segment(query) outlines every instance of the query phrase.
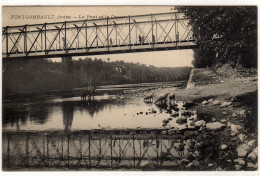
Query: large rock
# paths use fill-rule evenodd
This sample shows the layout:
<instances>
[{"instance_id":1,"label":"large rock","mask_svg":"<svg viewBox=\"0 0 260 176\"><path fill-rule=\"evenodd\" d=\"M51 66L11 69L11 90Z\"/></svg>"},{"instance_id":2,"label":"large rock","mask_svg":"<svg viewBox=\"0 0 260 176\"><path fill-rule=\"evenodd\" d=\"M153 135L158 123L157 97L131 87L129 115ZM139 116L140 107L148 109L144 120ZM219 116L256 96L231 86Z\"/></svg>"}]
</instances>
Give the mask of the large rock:
<instances>
[{"instance_id":1,"label":"large rock","mask_svg":"<svg viewBox=\"0 0 260 176\"><path fill-rule=\"evenodd\" d=\"M209 101L205 100L200 104L205 105L209 103L207 102Z\"/></svg>"},{"instance_id":2,"label":"large rock","mask_svg":"<svg viewBox=\"0 0 260 176\"><path fill-rule=\"evenodd\" d=\"M226 150L227 149L227 145L226 144L222 144L220 147L221 150Z\"/></svg>"},{"instance_id":3,"label":"large rock","mask_svg":"<svg viewBox=\"0 0 260 176\"><path fill-rule=\"evenodd\" d=\"M246 135L241 133L240 135L239 133L239 138L241 142L244 142L246 138Z\"/></svg>"},{"instance_id":4,"label":"large rock","mask_svg":"<svg viewBox=\"0 0 260 176\"><path fill-rule=\"evenodd\" d=\"M233 136L239 133L239 131L243 128L239 125L230 124L231 130L231 135Z\"/></svg>"},{"instance_id":5,"label":"large rock","mask_svg":"<svg viewBox=\"0 0 260 176\"><path fill-rule=\"evenodd\" d=\"M254 164L253 163L249 163L248 162L247 167L251 168L255 168L256 170L258 167L258 163Z\"/></svg>"},{"instance_id":6,"label":"large rock","mask_svg":"<svg viewBox=\"0 0 260 176\"><path fill-rule=\"evenodd\" d=\"M202 127L206 125L206 122L204 120L200 120L200 121L195 122L195 127Z\"/></svg>"},{"instance_id":7,"label":"large rock","mask_svg":"<svg viewBox=\"0 0 260 176\"><path fill-rule=\"evenodd\" d=\"M245 157L247 154L250 148L247 144L244 144L240 145L237 149L238 157Z\"/></svg>"},{"instance_id":8,"label":"large rock","mask_svg":"<svg viewBox=\"0 0 260 176\"><path fill-rule=\"evenodd\" d=\"M243 158L238 158L233 161L241 165L245 165L245 160L244 162Z\"/></svg>"},{"instance_id":9,"label":"large rock","mask_svg":"<svg viewBox=\"0 0 260 176\"><path fill-rule=\"evenodd\" d=\"M257 146L248 156L248 158L252 159L254 162L257 158L257 154L258 150L257 152L258 148Z\"/></svg>"},{"instance_id":10,"label":"large rock","mask_svg":"<svg viewBox=\"0 0 260 176\"><path fill-rule=\"evenodd\" d=\"M236 170L241 170L243 166L241 165L235 165Z\"/></svg>"},{"instance_id":11,"label":"large rock","mask_svg":"<svg viewBox=\"0 0 260 176\"><path fill-rule=\"evenodd\" d=\"M209 99L208 102L209 103L213 103L213 99Z\"/></svg>"},{"instance_id":12,"label":"large rock","mask_svg":"<svg viewBox=\"0 0 260 176\"><path fill-rule=\"evenodd\" d=\"M220 107L222 108L230 106L232 103L233 102L225 102L221 104Z\"/></svg>"},{"instance_id":13,"label":"large rock","mask_svg":"<svg viewBox=\"0 0 260 176\"><path fill-rule=\"evenodd\" d=\"M213 100L213 105L219 105L220 103L220 101L216 100L214 102Z\"/></svg>"},{"instance_id":14,"label":"large rock","mask_svg":"<svg viewBox=\"0 0 260 176\"><path fill-rule=\"evenodd\" d=\"M257 143L256 140L250 140L248 143L249 146L251 147L255 145Z\"/></svg>"},{"instance_id":15,"label":"large rock","mask_svg":"<svg viewBox=\"0 0 260 176\"><path fill-rule=\"evenodd\" d=\"M212 123L208 123L206 124L206 128L210 130L218 130L222 129L225 125L219 122L214 122Z\"/></svg>"}]
</instances>

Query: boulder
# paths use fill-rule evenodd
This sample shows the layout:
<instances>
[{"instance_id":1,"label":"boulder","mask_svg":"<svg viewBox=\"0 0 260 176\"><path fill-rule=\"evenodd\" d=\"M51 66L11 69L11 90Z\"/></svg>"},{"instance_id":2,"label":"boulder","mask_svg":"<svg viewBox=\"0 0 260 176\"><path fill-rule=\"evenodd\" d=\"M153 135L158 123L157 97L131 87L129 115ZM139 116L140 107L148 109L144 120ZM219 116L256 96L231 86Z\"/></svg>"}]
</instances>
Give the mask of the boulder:
<instances>
[{"instance_id":1,"label":"boulder","mask_svg":"<svg viewBox=\"0 0 260 176\"><path fill-rule=\"evenodd\" d=\"M219 122L214 122L212 123L208 123L206 124L206 128L210 130L218 130L222 129L225 125Z\"/></svg>"},{"instance_id":2,"label":"boulder","mask_svg":"<svg viewBox=\"0 0 260 176\"><path fill-rule=\"evenodd\" d=\"M248 143L249 146L251 147L255 145L256 144L257 144L256 140L250 140Z\"/></svg>"},{"instance_id":3,"label":"boulder","mask_svg":"<svg viewBox=\"0 0 260 176\"><path fill-rule=\"evenodd\" d=\"M225 119L221 119L220 123L221 122L224 123L228 121Z\"/></svg>"},{"instance_id":4,"label":"boulder","mask_svg":"<svg viewBox=\"0 0 260 176\"><path fill-rule=\"evenodd\" d=\"M221 150L226 150L227 149L227 145L226 144L222 144L220 147Z\"/></svg>"},{"instance_id":5,"label":"boulder","mask_svg":"<svg viewBox=\"0 0 260 176\"><path fill-rule=\"evenodd\" d=\"M207 102L209 101L205 100L200 104L205 105L209 103Z\"/></svg>"},{"instance_id":6,"label":"boulder","mask_svg":"<svg viewBox=\"0 0 260 176\"><path fill-rule=\"evenodd\" d=\"M214 164L210 163L209 162L208 167L213 167L213 165Z\"/></svg>"},{"instance_id":7,"label":"boulder","mask_svg":"<svg viewBox=\"0 0 260 176\"><path fill-rule=\"evenodd\" d=\"M221 104L220 107L222 108L230 106L232 103L233 102L225 102Z\"/></svg>"},{"instance_id":8,"label":"boulder","mask_svg":"<svg viewBox=\"0 0 260 176\"><path fill-rule=\"evenodd\" d=\"M185 159L182 159L181 162L184 163L189 163L189 160Z\"/></svg>"},{"instance_id":9,"label":"boulder","mask_svg":"<svg viewBox=\"0 0 260 176\"><path fill-rule=\"evenodd\" d=\"M253 168L257 169L258 167L258 163L254 164L250 162L250 163L247 164L247 167L252 168Z\"/></svg>"},{"instance_id":10,"label":"boulder","mask_svg":"<svg viewBox=\"0 0 260 176\"><path fill-rule=\"evenodd\" d=\"M247 154L249 150L249 146L247 144L243 144L239 146L238 147L237 149L238 157L245 157Z\"/></svg>"},{"instance_id":11,"label":"boulder","mask_svg":"<svg viewBox=\"0 0 260 176\"><path fill-rule=\"evenodd\" d=\"M238 158L233 161L241 165L245 165L245 160L244 162L243 158Z\"/></svg>"},{"instance_id":12,"label":"boulder","mask_svg":"<svg viewBox=\"0 0 260 176\"><path fill-rule=\"evenodd\" d=\"M239 133L239 131L243 128L239 125L230 124L231 130L231 135L233 136Z\"/></svg>"},{"instance_id":13,"label":"boulder","mask_svg":"<svg viewBox=\"0 0 260 176\"><path fill-rule=\"evenodd\" d=\"M208 102L209 103L213 103L213 99L209 99Z\"/></svg>"},{"instance_id":14,"label":"boulder","mask_svg":"<svg viewBox=\"0 0 260 176\"><path fill-rule=\"evenodd\" d=\"M204 120L200 120L200 121L195 122L195 127L201 127L205 126L206 122Z\"/></svg>"},{"instance_id":15,"label":"boulder","mask_svg":"<svg viewBox=\"0 0 260 176\"><path fill-rule=\"evenodd\" d=\"M214 102L213 100L213 105L219 105L220 103L220 101L216 100Z\"/></svg>"},{"instance_id":16,"label":"boulder","mask_svg":"<svg viewBox=\"0 0 260 176\"><path fill-rule=\"evenodd\" d=\"M257 158L257 146L248 156L248 158L252 159L254 162Z\"/></svg>"},{"instance_id":17,"label":"boulder","mask_svg":"<svg viewBox=\"0 0 260 176\"><path fill-rule=\"evenodd\" d=\"M241 142L244 142L246 138L245 134L241 134L243 133L239 134L239 138Z\"/></svg>"},{"instance_id":18,"label":"boulder","mask_svg":"<svg viewBox=\"0 0 260 176\"><path fill-rule=\"evenodd\" d=\"M235 165L236 170L241 170L243 166L241 165Z\"/></svg>"}]
</instances>

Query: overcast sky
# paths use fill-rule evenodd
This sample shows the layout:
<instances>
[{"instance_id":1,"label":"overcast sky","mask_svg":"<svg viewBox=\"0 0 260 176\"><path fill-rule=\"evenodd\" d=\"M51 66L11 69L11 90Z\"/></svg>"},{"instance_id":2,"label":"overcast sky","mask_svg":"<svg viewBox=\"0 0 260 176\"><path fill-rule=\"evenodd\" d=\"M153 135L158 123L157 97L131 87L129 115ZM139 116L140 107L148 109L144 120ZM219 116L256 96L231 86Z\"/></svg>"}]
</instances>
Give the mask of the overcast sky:
<instances>
[{"instance_id":1,"label":"overcast sky","mask_svg":"<svg viewBox=\"0 0 260 176\"><path fill-rule=\"evenodd\" d=\"M58 17L71 17L71 20L80 20L79 17L82 16L89 19L98 18L107 16L111 17L118 16L139 15L144 14L159 13L172 12L173 6L97 6L73 6L61 7L57 6L51 7L43 7L45 6L37 7L27 7L3 7L2 13L3 13L2 20L3 26L8 26L29 24L50 22L65 21L70 21L70 19L63 19ZM105 60L109 57L111 61L119 60L123 60L127 62L137 62L148 65L153 65L159 67L170 67L191 66L191 62L193 58L193 50L174 50L172 51L148 52L137 53L123 54L103 55L97 56L89 56L93 58L97 57ZM43 19L28 19L31 15L49 15L50 19L47 20ZM83 55L81 58L85 58Z\"/></svg>"}]
</instances>

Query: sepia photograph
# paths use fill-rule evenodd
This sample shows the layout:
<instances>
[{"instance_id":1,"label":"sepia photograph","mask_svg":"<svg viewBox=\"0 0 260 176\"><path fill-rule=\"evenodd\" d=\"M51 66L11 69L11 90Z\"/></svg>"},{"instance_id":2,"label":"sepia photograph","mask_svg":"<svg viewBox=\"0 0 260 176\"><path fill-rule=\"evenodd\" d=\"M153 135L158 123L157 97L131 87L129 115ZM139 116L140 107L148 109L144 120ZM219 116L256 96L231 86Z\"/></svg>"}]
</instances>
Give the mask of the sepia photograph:
<instances>
[{"instance_id":1,"label":"sepia photograph","mask_svg":"<svg viewBox=\"0 0 260 176\"><path fill-rule=\"evenodd\" d=\"M258 53L257 14L258 6L190 6L172 5L104 6L2 6L2 161L2 172L19 171L236 171L258 171Z\"/></svg>"}]
</instances>

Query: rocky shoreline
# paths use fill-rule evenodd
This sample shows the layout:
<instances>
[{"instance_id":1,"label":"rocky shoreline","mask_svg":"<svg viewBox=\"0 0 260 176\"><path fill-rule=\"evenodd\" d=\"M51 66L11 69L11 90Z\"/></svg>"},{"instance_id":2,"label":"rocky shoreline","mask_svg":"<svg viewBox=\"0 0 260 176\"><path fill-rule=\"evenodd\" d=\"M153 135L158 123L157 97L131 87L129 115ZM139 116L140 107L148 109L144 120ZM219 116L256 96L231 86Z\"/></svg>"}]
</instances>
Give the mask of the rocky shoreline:
<instances>
[{"instance_id":1,"label":"rocky shoreline","mask_svg":"<svg viewBox=\"0 0 260 176\"><path fill-rule=\"evenodd\" d=\"M162 126L166 129L160 133L167 135L172 135L183 129L172 126L171 121L183 123L185 128L190 128L191 124L199 132L197 136L193 136L193 139L188 139L187 135L183 135L180 141L186 140L185 145L189 145L189 149L194 150L197 156L190 156L187 161L184 161L187 170L196 170L200 169L205 170L258 170L258 150L257 107L257 84L258 80L256 75L250 75L250 77L224 78L214 77L221 81L217 82L213 80L213 82L208 84L202 84L197 80L197 84L191 81L188 82L194 86L190 86L186 89L164 88L149 90L134 94L134 96L143 97L151 92L155 94L155 97L163 93L170 92L174 92L176 95L176 101L183 101L189 105L189 108L178 107L184 112L189 112L187 116L177 117L173 114L178 113L174 110L169 114L169 118L165 118ZM208 141L207 135L219 138L218 142L214 144ZM206 151L210 152L208 154L214 156L203 158L201 153ZM196 141L196 147L192 146L188 140L192 140ZM216 156L212 155L212 151L217 151ZM181 141L178 145L184 145ZM214 148L214 150L207 150L210 148ZM196 115L196 121L194 118Z\"/></svg>"}]
</instances>

